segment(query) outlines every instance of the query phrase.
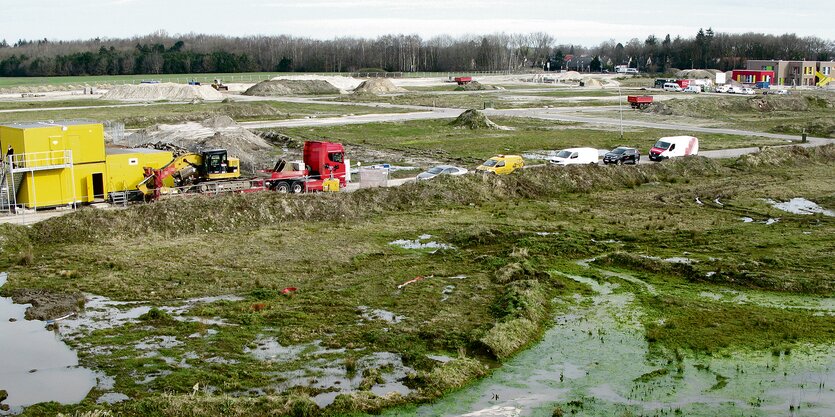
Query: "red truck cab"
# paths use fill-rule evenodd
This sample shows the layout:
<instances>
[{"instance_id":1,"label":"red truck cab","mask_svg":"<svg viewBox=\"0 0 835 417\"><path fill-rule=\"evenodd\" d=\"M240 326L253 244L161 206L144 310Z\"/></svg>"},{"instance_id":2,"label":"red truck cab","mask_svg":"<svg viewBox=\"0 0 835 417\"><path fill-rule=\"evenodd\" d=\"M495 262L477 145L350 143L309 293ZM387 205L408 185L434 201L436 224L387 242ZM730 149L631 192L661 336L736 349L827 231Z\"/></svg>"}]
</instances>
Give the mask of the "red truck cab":
<instances>
[{"instance_id":1,"label":"red truck cab","mask_svg":"<svg viewBox=\"0 0 835 417\"><path fill-rule=\"evenodd\" d=\"M282 159L278 161L273 170L269 171L270 178L265 181L265 185L271 190L296 193L311 191L323 191L323 181L332 176L339 181L340 188L344 188L348 182L346 177L348 168L345 163L345 152L342 144L322 141L309 141L304 143L303 152L303 166L297 166Z\"/></svg>"}]
</instances>

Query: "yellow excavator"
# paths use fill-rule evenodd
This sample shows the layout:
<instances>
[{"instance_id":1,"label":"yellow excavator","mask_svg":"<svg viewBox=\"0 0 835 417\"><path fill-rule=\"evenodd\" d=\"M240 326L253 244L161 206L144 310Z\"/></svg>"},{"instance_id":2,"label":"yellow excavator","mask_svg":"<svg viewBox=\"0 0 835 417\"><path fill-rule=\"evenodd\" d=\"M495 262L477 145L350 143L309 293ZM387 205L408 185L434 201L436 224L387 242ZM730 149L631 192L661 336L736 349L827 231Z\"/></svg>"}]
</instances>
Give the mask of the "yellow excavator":
<instances>
[{"instance_id":1,"label":"yellow excavator","mask_svg":"<svg viewBox=\"0 0 835 417\"><path fill-rule=\"evenodd\" d=\"M228 157L226 149L216 149L180 155L160 169L144 167L145 178L136 188L148 198L156 200L164 193L178 193L177 188L184 192L203 192L236 191L241 187L250 187L249 182L237 184L236 180L240 179L240 159ZM174 189L165 186L164 181L168 178L173 178Z\"/></svg>"},{"instance_id":2,"label":"yellow excavator","mask_svg":"<svg viewBox=\"0 0 835 417\"><path fill-rule=\"evenodd\" d=\"M825 75L819 71L816 71L816 75L817 81L816 86L821 87L825 87L834 80L833 78Z\"/></svg>"}]
</instances>

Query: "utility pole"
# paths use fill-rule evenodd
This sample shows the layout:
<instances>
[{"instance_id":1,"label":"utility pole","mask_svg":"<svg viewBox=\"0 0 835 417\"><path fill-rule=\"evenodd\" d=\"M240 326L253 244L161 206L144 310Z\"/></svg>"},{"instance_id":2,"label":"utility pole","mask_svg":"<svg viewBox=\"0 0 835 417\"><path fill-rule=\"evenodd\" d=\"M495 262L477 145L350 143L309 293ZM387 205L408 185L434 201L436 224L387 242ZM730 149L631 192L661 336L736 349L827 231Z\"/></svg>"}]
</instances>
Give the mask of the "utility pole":
<instances>
[{"instance_id":1,"label":"utility pole","mask_svg":"<svg viewBox=\"0 0 835 417\"><path fill-rule=\"evenodd\" d=\"M620 138L622 141L624 136L623 127L623 105L622 98L621 87L622 86L618 85L619 98L620 120Z\"/></svg>"}]
</instances>

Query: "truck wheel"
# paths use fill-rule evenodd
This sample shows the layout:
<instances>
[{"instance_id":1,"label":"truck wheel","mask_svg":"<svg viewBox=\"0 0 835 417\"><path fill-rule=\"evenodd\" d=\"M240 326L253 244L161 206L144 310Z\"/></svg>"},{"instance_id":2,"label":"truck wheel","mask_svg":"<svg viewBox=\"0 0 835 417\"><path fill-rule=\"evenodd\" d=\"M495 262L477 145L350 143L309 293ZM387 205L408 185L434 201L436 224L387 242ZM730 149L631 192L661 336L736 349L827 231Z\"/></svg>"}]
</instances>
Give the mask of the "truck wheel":
<instances>
[{"instance_id":1,"label":"truck wheel","mask_svg":"<svg viewBox=\"0 0 835 417\"><path fill-rule=\"evenodd\" d=\"M277 192L282 193L288 193L289 189L289 185L287 182L281 181L283 182L278 182L275 186L274 190Z\"/></svg>"},{"instance_id":2,"label":"truck wheel","mask_svg":"<svg viewBox=\"0 0 835 417\"><path fill-rule=\"evenodd\" d=\"M298 194L303 192L303 188L302 184L298 182L293 182L290 188L291 193Z\"/></svg>"}]
</instances>

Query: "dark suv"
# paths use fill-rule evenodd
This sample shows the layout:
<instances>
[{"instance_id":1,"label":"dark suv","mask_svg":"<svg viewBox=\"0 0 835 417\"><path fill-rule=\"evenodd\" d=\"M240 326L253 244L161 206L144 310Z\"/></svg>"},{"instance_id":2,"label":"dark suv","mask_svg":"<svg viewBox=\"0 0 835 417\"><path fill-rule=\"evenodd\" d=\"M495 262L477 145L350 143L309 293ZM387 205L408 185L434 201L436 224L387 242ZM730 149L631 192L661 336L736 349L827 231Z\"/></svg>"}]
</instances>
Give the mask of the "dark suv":
<instances>
[{"instance_id":1,"label":"dark suv","mask_svg":"<svg viewBox=\"0 0 835 417\"><path fill-rule=\"evenodd\" d=\"M619 147L603 155L603 160L604 164L621 164L628 163L637 164L640 160L640 153L637 149L628 147Z\"/></svg>"}]
</instances>

